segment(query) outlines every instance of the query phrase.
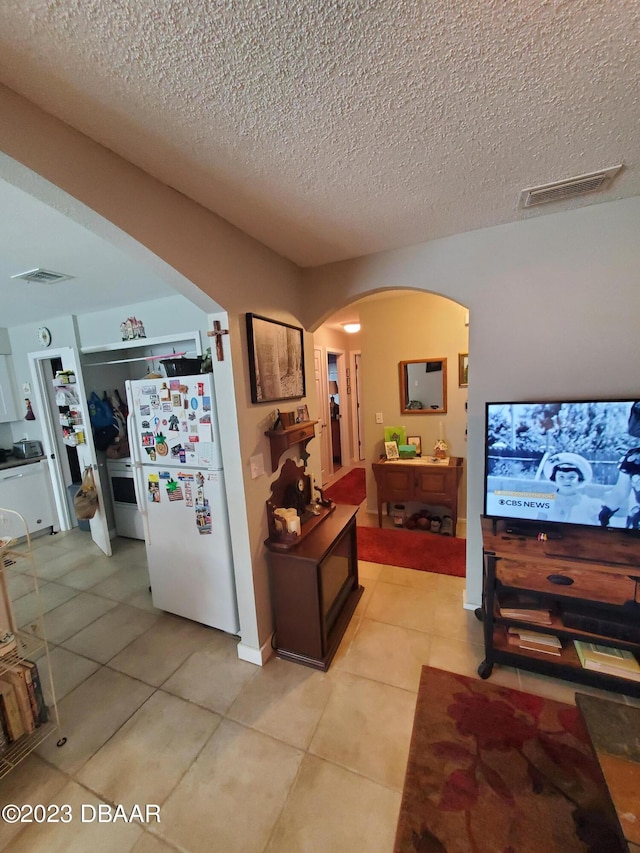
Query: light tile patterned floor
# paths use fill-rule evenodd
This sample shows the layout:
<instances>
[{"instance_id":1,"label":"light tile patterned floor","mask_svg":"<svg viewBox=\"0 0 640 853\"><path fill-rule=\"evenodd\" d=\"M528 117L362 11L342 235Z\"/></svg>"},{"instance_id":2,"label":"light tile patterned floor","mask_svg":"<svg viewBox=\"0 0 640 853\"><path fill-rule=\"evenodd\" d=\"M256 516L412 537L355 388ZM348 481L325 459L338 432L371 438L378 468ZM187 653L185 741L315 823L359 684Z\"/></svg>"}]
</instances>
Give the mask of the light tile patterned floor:
<instances>
[{"instance_id":1,"label":"light tile patterned floor","mask_svg":"<svg viewBox=\"0 0 640 853\"><path fill-rule=\"evenodd\" d=\"M76 531L35 540L48 628L52 635L52 660L66 745L59 749L52 738L0 783L0 803L69 804L76 815L71 823L19 825L0 822L0 849L11 851L102 851L149 853L174 850L209 853L392 853L421 666L427 664L473 676L483 656L481 624L462 605L464 580L361 561L360 578L366 589L328 674L274 658L261 669L236 658L237 638L155 610L150 598L143 543L116 539L111 560L101 557L86 532ZM140 824L81 822L80 804L99 805L160 805L161 823ZM492 681L572 702L575 687L563 682L496 666ZM11 582L18 615L26 622L32 617L33 593L27 582L17 577ZM358 523L375 524L378 520L361 509Z\"/></svg>"}]
</instances>

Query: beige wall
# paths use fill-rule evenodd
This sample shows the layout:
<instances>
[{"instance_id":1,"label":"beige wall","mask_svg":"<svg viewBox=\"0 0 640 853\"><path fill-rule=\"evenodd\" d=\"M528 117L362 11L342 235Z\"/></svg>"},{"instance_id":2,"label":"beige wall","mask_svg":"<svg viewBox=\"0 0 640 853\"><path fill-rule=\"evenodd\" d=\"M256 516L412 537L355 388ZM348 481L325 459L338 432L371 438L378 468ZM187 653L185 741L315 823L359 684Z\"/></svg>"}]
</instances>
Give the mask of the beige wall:
<instances>
[{"instance_id":1,"label":"beige wall","mask_svg":"<svg viewBox=\"0 0 640 853\"><path fill-rule=\"evenodd\" d=\"M480 604L482 581L482 554L479 519L483 509L485 402L491 401L537 399L636 398L640 393L640 376L637 367L640 351L640 239L640 198L632 198L534 218L380 254L304 271L305 319L311 329L336 309L371 293L399 287L414 288L443 295L469 308L469 393L467 471L467 605ZM414 320L420 329L427 318L419 317Z\"/></svg>"},{"instance_id":2,"label":"beige wall","mask_svg":"<svg viewBox=\"0 0 640 853\"><path fill-rule=\"evenodd\" d=\"M299 269L214 214L161 183L63 123L56 120L5 87L0 87L0 152L0 176L51 205L146 264L204 310L212 310L210 298L227 311L230 334L226 346L227 387L235 394L236 438L228 441L240 454L243 488L236 490L237 505L230 507L236 518L242 513L246 532L245 557L235 564L239 583L242 643L253 650L268 642L272 627L264 541L267 534L265 504L273 477L269 464L269 446L263 431L272 424L273 405L251 405L250 397L244 312L250 311L300 325ZM263 452L267 474L252 481L249 472L249 456ZM305 340L307 377L313 377L313 348L311 334ZM311 380L306 401L312 414L316 412L315 389Z\"/></svg>"}]
</instances>

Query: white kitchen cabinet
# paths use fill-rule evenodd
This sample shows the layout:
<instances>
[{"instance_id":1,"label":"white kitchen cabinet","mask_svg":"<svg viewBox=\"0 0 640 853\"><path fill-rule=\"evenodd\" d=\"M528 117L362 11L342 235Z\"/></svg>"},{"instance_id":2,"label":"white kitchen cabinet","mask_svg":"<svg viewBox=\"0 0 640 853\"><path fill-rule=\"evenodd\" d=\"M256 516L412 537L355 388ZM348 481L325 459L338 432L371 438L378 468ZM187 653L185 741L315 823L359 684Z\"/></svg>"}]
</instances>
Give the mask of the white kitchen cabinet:
<instances>
[{"instance_id":1,"label":"white kitchen cabinet","mask_svg":"<svg viewBox=\"0 0 640 853\"><path fill-rule=\"evenodd\" d=\"M17 512L25 519L31 535L55 525L50 480L46 465L40 462L30 464L20 465L0 470L0 506Z\"/></svg>"},{"instance_id":2,"label":"white kitchen cabinet","mask_svg":"<svg viewBox=\"0 0 640 853\"><path fill-rule=\"evenodd\" d=\"M18 411L9 357L4 354L0 354L0 422L10 422L20 420L20 415Z\"/></svg>"}]
</instances>

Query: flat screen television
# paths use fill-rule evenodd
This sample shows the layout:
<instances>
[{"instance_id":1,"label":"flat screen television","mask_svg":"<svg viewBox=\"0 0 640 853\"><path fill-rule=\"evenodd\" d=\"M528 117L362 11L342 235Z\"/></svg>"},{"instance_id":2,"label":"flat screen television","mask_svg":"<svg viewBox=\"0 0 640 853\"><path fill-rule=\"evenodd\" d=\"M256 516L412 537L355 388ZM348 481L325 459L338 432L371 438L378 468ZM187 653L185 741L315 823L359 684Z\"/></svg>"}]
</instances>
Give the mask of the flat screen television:
<instances>
[{"instance_id":1,"label":"flat screen television","mask_svg":"<svg viewBox=\"0 0 640 853\"><path fill-rule=\"evenodd\" d=\"M514 528L561 531L564 524L635 530L640 529L640 402L632 400L598 400L555 402L491 402L486 405L485 516L514 520Z\"/></svg>"}]
</instances>

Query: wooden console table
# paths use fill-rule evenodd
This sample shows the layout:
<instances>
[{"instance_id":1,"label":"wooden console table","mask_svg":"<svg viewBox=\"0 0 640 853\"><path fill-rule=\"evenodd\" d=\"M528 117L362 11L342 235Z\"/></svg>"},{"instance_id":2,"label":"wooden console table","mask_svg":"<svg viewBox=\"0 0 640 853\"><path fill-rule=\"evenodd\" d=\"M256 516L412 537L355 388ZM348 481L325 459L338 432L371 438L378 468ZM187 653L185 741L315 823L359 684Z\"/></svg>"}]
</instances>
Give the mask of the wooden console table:
<instances>
[{"instance_id":1,"label":"wooden console table","mask_svg":"<svg viewBox=\"0 0 640 853\"><path fill-rule=\"evenodd\" d=\"M420 459L410 460L381 460L372 464L377 490L378 524L382 527L382 503L413 501L433 505L444 505L451 510L453 533L455 537L458 511L458 490L462 474L462 457L450 457L448 465L427 463Z\"/></svg>"}]
</instances>

